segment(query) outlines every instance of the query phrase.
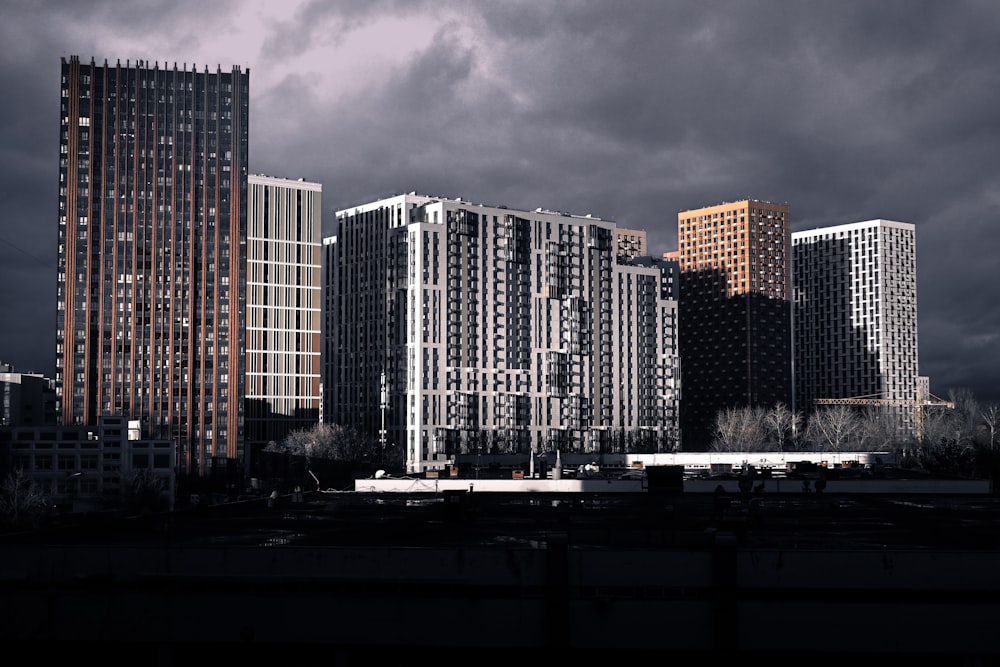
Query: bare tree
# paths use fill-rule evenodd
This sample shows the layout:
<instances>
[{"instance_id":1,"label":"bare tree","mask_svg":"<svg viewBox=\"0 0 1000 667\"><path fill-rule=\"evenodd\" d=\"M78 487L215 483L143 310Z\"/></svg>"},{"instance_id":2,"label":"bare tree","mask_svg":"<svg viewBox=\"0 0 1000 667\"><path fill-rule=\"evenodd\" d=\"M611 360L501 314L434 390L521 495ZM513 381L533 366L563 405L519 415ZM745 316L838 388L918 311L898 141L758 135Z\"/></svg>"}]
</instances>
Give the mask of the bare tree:
<instances>
[{"instance_id":1,"label":"bare tree","mask_svg":"<svg viewBox=\"0 0 1000 667\"><path fill-rule=\"evenodd\" d=\"M835 405L818 410L811 415L807 428L807 436L818 448L833 451L848 451L857 447L861 428L861 422L857 415L849 406L841 405Z\"/></svg>"},{"instance_id":2,"label":"bare tree","mask_svg":"<svg viewBox=\"0 0 1000 667\"><path fill-rule=\"evenodd\" d=\"M872 451L878 451L892 448L893 444L900 439L900 428L899 417L883 406L872 406L863 412L859 418L858 440L863 448Z\"/></svg>"},{"instance_id":3,"label":"bare tree","mask_svg":"<svg viewBox=\"0 0 1000 667\"><path fill-rule=\"evenodd\" d=\"M961 420L952 409L929 411L924 417L923 432L923 439L921 443L924 449L929 451L945 443L958 441L956 435L961 436L963 430Z\"/></svg>"},{"instance_id":4,"label":"bare tree","mask_svg":"<svg viewBox=\"0 0 1000 667\"><path fill-rule=\"evenodd\" d=\"M24 474L23 469L18 468L8 474L0 486L0 516L4 517L9 523L16 525L34 522L43 516L50 506L50 502L48 496L34 480Z\"/></svg>"},{"instance_id":5,"label":"bare tree","mask_svg":"<svg viewBox=\"0 0 1000 667\"><path fill-rule=\"evenodd\" d=\"M923 438L917 459L921 465L932 470L963 473L968 471L975 458L974 430L969 427L967 413L955 409L948 409L929 413L924 420Z\"/></svg>"},{"instance_id":6,"label":"bare tree","mask_svg":"<svg viewBox=\"0 0 1000 667\"><path fill-rule=\"evenodd\" d=\"M293 431L280 443L269 443L264 451L288 453L294 456L302 456L308 459L327 459L355 463L379 453L372 439L364 436L351 428L335 424L319 423L307 429Z\"/></svg>"},{"instance_id":7,"label":"bare tree","mask_svg":"<svg viewBox=\"0 0 1000 667\"><path fill-rule=\"evenodd\" d=\"M966 388L949 389L949 399L955 407L950 410L953 416L952 427L957 431L956 442L964 442L971 444L975 438L976 428L979 421L981 412L980 407L972 391Z\"/></svg>"},{"instance_id":8,"label":"bare tree","mask_svg":"<svg viewBox=\"0 0 1000 667\"><path fill-rule=\"evenodd\" d=\"M778 451L785 451L787 442L795 437L801 425L801 414L792 411L784 402L779 402L764 414L764 424L772 437Z\"/></svg>"},{"instance_id":9,"label":"bare tree","mask_svg":"<svg viewBox=\"0 0 1000 667\"><path fill-rule=\"evenodd\" d=\"M739 435L739 429L738 408L729 407L719 411L716 415L714 427L713 439L711 446L711 451L728 452L738 451Z\"/></svg>"},{"instance_id":10,"label":"bare tree","mask_svg":"<svg viewBox=\"0 0 1000 667\"><path fill-rule=\"evenodd\" d=\"M740 407L730 407L719 411L716 416L714 438L711 446L713 451L728 452L740 452L761 451L766 438L767 432L764 426L764 413L762 408Z\"/></svg>"},{"instance_id":11,"label":"bare tree","mask_svg":"<svg viewBox=\"0 0 1000 667\"><path fill-rule=\"evenodd\" d=\"M161 512L169 510L170 500L164 479L154 474L152 470L144 468L136 468L122 478L122 507L127 511L143 514Z\"/></svg>"},{"instance_id":12,"label":"bare tree","mask_svg":"<svg viewBox=\"0 0 1000 667\"><path fill-rule=\"evenodd\" d=\"M746 407L744 410L744 438L747 445L746 451L762 451L766 449L765 445L767 440L767 429L765 423L765 410L761 407Z\"/></svg>"},{"instance_id":13,"label":"bare tree","mask_svg":"<svg viewBox=\"0 0 1000 667\"><path fill-rule=\"evenodd\" d=\"M996 403L992 403L985 408L982 413L982 419L985 426L987 427L989 435L989 448L991 451L995 448L998 423L998 419L1000 419L1000 406Z\"/></svg>"}]
</instances>

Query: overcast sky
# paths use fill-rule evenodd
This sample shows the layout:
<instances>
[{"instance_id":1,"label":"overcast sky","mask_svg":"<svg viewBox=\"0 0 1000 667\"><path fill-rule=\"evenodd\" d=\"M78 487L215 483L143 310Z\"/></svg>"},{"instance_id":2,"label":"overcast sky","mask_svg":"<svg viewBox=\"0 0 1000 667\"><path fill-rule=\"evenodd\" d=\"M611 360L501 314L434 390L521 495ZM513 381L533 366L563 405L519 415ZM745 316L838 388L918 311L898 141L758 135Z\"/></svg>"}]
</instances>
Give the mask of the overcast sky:
<instances>
[{"instance_id":1,"label":"overcast sky","mask_svg":"<svg viewBox=\"0 0 1000 667\"><path fill-rule=\"evenodd\" d=\"M353 1L338 2L189 0L113 2L4 0L0 31L0 358L21 370L54 374L54 353L60 58L76 55L84 62L148 61L228 70L235 64L250 71L250 172L322 183L325 213L407 190L529 210L539 207L593 215L648 231L651 253L675 249L678 211L749 197L789 203L793 230L883 218L917 225L920 374L930 376L932 392L945 398L950 389L969 389L983 402L1000 400L1000 1L762 1L726 2L653 0Z\"/></svg>"}]
</instances>

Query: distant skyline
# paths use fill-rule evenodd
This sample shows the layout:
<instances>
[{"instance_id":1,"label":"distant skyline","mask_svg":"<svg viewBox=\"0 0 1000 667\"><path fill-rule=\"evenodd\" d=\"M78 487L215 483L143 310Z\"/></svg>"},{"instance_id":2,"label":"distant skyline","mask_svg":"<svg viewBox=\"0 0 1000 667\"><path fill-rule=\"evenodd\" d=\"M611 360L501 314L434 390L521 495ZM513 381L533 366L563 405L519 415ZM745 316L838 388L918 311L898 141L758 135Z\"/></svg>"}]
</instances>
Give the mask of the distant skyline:
<instances>
[{"instance_id":1,"label":"distant skyline","mask_svg":"<svg viewBox=\"0 0 1000 667\"><path fill-rule=\"evenodd\" d=\"M936 395L967 387L982 402L1000 401L1000 256L996 251L1000 208L996 155L1000 153L1000 2L943 0L698 2L661 0L620 2L353 1L335 2L36 2L15 0L4 3L0 81L6 94L0 105L0 357L18 371L54 374L60 58L157 62L161 67L244 68L250 71L250 172L321 183L327 228L339 209L407 190L531 210L538 207L595 215L647 233L652 254L676 249L677 212L747 197L789 203L792 231L882 218L916 225L920 369Z\"/></svg>"}]
</instances>

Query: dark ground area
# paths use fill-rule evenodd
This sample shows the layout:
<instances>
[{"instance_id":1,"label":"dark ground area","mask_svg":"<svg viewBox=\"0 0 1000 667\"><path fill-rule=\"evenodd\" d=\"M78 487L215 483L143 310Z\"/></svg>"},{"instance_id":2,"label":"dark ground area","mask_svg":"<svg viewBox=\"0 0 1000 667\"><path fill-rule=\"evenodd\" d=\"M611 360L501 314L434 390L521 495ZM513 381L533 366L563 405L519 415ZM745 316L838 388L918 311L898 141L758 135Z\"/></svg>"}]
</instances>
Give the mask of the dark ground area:
<instances>
[{"instance_id":1,"label":"dark ground area","mask_svg":"<svg viewBox=\"0 0 1000 667\"><path fill-rule=\"evenodd\" d=\"M482 546L543 545L553 535L579 546L679 547L711 546L722 533L748 548L877 549L891 548L1000 550L1000 497L994 495L812 494L749 495L692 493L588 494L520 494L455 492L403 494L329 493L310 492L298 498L288 494L271 503L263 499L199 508L170 514L111 520L97 516L72 517L56 528L0 537L0 543L140 544L157 543L259 546Z\"/></svg>"},{"instance_id":2,"label":"dark ground area","mask_svg":"<svg viewBox=\"0 0 1000 667\"><path fill-rule=\"evenodd\" d=\"M648 663L670 661L709 665L756 661L774 665L833 663L955 666L1000 664L991 629L1000 611L1000 498L991 494L965 495L783 493L770 496L701 493L577 494L442 493L428 494L313 492L120 520L80 517L52 529L0 536L0 555L19 555L0 562L0 591L5 602L0 639L13 650L69 660L100 654L102 664L188 665L223 656L240 664L284 665L315 659L336 665L476 662L490 657L528 665Z\"/></svg>"}]
</instances>

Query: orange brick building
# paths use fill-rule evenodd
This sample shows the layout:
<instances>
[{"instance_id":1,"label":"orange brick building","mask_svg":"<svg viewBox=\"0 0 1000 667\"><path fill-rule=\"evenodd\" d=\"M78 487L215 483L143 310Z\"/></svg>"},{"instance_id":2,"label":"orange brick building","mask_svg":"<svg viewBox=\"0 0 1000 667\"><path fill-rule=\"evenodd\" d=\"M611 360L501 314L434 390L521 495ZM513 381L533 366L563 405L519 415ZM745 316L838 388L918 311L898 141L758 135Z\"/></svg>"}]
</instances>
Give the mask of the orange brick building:
<instances>
[{"instance_id":1,"label":"orange brick building","mask_svg":"<svg viewBox=\"0 0 1000 667\"><path fill-rule=\"evenodd\" d=\"M685 393L680 407L683 448L691 452L710 448L715 415L723 408L749 405L768 407L780 401L791 406L790 237L789 205L747 199L678 213L678 259L680 266L679 343Z\"/></svg>"}]
</instances>

